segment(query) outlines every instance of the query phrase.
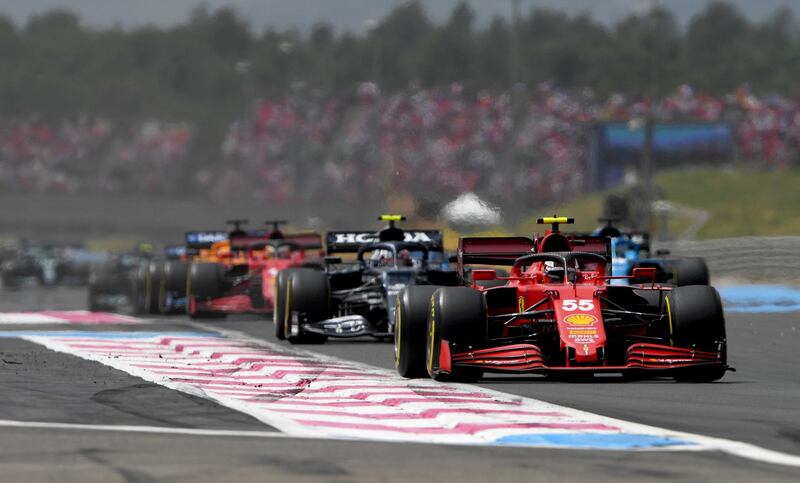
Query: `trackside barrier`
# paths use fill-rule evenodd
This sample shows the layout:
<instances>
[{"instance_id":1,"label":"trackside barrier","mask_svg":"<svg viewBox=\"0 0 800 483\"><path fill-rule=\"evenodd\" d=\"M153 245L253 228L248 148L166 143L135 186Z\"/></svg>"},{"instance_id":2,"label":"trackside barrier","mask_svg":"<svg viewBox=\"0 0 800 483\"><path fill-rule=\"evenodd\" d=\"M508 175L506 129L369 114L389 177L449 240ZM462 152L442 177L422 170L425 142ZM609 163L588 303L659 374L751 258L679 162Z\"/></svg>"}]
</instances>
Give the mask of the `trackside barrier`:
<instances>
[{"instance_id":1,"label":"trackside barrier","mask_svg":"<svg viewBox=\"0 0 800 483\"><path fill-rule=\"evenodd\" d=\"M800 281L800 237L785 236L783 237L745 237L704 240L692 240L668 242L657 242L656 249L669 249L675 256L700 256L706 259L712 278L729 277L757 281L781 282L790 281Z\"/></svg>"}]
</instances>

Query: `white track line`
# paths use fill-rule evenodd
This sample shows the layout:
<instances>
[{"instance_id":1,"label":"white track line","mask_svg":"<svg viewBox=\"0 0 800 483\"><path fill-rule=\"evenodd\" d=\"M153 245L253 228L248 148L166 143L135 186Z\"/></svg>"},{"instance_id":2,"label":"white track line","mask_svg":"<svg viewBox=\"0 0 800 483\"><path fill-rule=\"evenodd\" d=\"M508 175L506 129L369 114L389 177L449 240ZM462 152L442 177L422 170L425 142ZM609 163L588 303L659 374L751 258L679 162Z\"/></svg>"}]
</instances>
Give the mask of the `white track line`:
<instances>
[{"instance_id":1,"label":"white track line","mask_svg":"<svg viewBox=\"0 0 800 483\"><path fill-rule=\"evenodd\" d=\"M773 464L795 467L800 467L800 456L767 449L756 445L722 438L711 437L690 433L674 431L669 431L668 434L675 437L689 439L705 446L705 449L720 451L743 458ZM215 332L228 338L253 341L268 348L285 351L286 347L264 340L256 339L242 332L210 326L195 322L189 322L193 327L203 330ZM601 418L609 423L618 425L626 429L637 430L644 432L652 432L653 427L593 414L588 412L570 408L573 413L589 415ZM336 357L303 350L295 350L296 353L309 355L318 359L338 363L347 363L372 370L381 369L377 367ZM492 396L507 398L516 398L517 396L486 388L464 384L457 384ZM673 451L686 451L690 448L678 448ZM552 405L554 410L559 410L560 406ZM663 451L664 449L655 448L651 451Z\"/></svg>"},{"instance_id":2,"label":"white track line","mask_svg":"<svg viewBox=\"0 0 800 483\"><path fill-rule=\"evenodd\" d=\"M201 436L243 437L254 438L270 438L274 439L287 438L293 437L281 432L237 430L220 430L185 428L121 425L102 425L44 422L0 420L0 427L21 428L56 429L79 430L109 432L123 432L180 435Z\"/></svg>"},{"instance_id":3,"label":"white track line","mask_svg":"<svg viewBox=\"0 0 800 483\"><path fill-rule=\"evenodd\" d=\"M622 433L627 433L679 439L690 443L685 445L633 449L637 451L720 451L758 461L796 467L800 467L800 457L765 449L751 444L681 432L620 420L570 408L467 384L442 385L430 380L412 382L416 388L435 389L449 387L482 394L497 400L515 401L532 409L562 413L565 418L617 427ZM331 439L341 439L346 433L331 431L304 424L290 415L279 411L264 411L252 403L206 391L194 385L171 380L140 368L132 367L130 363L72 349L50 337L41 337L26 335L25 339L42 344L51 349L102 363L167 387L214 400L223 405L250 415L292 436ZM226 340L219 341L223 350L227 342L242 342L283 354L308 358L317 362L326 362L338 365L344 364L357 371L362 371L365 378L388 383L404 382L393 371L343 359L287 347L251 337L240 332L193 323L189 325L225 336ZM375 441L415 443L438 443L466 445L486 444L486 441L467 440L458 434L432 441L413 434L397 434L394 429L387 431L377 425L351 438L364 441ZM619 451L617 448L593 448L535 443L535 447L550 447L560 449L599 450ZM512 446L532 447L530 443L512 441L503 445ZM209 341L208 351L214 351L214 342Z\"/></svg>"}]
</instances>

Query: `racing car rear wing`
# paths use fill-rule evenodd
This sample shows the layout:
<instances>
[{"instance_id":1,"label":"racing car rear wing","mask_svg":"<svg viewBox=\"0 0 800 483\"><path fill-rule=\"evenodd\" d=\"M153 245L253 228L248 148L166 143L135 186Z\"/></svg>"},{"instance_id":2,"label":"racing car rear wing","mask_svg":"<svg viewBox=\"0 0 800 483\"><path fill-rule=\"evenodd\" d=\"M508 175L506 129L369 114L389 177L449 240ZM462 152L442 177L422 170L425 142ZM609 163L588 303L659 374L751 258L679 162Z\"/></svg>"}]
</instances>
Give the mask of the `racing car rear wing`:
<instances>
[{"instance_id":1,"label":"racing car rear wing","mask_svg":"<svg viewBox=\"0 0 800 483\"><path fill-rule=\"evenodd\" d=\"M227 231L193 231L185 233L186 248L193 249L201 249L210 248L212 244L221 241L226 240L229 236Z\"/></svg>"},{"instance_id":2,"label":"racing car rear wing","mask_svg":"<svg viewBox=\"0 0 800 483\"><path fill-rule=\"evenodd\" d=\"M320 249L323 247L321 234L317 233L301 233L299 234L294 234L286 235L278 241L283 241L295 243L304 249Z\"/></svg>"},{"instance_id":3,"label":"racing car rear wing","mask_svg":"<svg viewBox=\"0 0 800 483\"><path fill-rule=\"evenodd\" d=\"M368 244L380 241L378 232L374 231L331 231L327 233L326 242L326 249L328 254L339 253L356 253L362 247ZM442 232L438 230L423 230L405 229L403 235L403 241L409 243L419 243L425 246L430 250L435 251L439 251L443 250L443 239Z\"/></svg>"},{"instance_id":4,"label":"racing car rear wing","mask_svg":"<svg viewBox=\"0 0 800 483\"><path fill-rule=\"evenodd\" d=\"M568 237L573 247L573 251L597 254L602 256L609 260L611 256L611 251L610 238L606 236L580 235L572 235Z\"/></svg>"},{"instance_id":5,"label":"racing car rear wing","mask_svg":"<svg viewBox=\"0 0 800 483\"><path fill-rule=\"evenodd\" d=\"M305 233L286 235L281 238L269 238L271 232L261 231L248 232L246 236L238 236L231 238L231 249L240 249L251 248L256 244L262 243L267 244L278 245L283 242L297 245L300 248L305 250L318 249L322 249L322 238L320 234L316 233Z\"/></svg>"},{"instance_id":6,"label":"racing car rear wing","mask_svg":"<svg viewBox=\"0 0 800 483\"><path fill-rule=\"evenodd\" d=\"M177 260L181 259L191 252L195 251L195 249L189 249L183 245L169 245L165 247L165 258L169 260Z\"/></svg>"},{"instance_id":7,"label":"racing car rear wing","mask_svg":"<svg viewBox=\"0 0 800 483\"><path fill-rule=\"evenodd\" d=\"M463 274L464 264L504 265L511 266L517 258L531 253L535 243L530 238L524 237L467 237L459 239L457 256L458 272Z\"/></svg>"}]
</instances>

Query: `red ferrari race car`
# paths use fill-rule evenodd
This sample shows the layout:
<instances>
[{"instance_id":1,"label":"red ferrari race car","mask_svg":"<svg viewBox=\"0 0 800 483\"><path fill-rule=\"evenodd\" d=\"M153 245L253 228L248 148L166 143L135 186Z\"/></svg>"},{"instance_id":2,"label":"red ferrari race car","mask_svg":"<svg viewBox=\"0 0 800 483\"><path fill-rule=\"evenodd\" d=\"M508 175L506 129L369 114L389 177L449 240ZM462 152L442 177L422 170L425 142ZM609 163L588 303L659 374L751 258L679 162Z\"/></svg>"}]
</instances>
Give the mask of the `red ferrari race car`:
<instances>
[{"instance_id":1,"label":"red ferrari race car","mask_svg":"<svg viewBox=\"0 0 800 483\"><path fill-rule=\"evenodd\" d=\"M286 221L267 221L267 225L272 225L272 230L257 232L235 229L227 239L213 243L207 252L190 264L187 278L186 301L187 312L190 317L195 318L224 316L229 313L267 313L273 310L275 303L275 280L281 270L292 267L313 267L322 269L322 236L316 233L285 234L278 229ZM238 224L243 224L245 220L237 220Z\"/></svg>"},{"instance_id":2,"label":"red ferrari race car","mask_svg":"<svg viewBox=\"0 0 800 483\"><path fill-rule=\"evenodd\" d=\"M673 287L654 284L655 268L638 268L627 278L650 281L640 285L611 285L610 262L609 237L566 235L558 231L559 224L573 223L569 217L540 218L538 223L553 225L542 237L461 238L458 249L458 269L462 287L410 286L398 295L395 340L396 368L403 377L429 376L437 380L477 380L486 372L541 373L564 378L582 378L599 373L618 373L633 377L670 376L683 381L713 381L721 378L728 368L726 361L726 332L722 307L717 290L707 285ZM496 266L511 266L509 277L497 277Z\"/></svg>"}]
</instances>

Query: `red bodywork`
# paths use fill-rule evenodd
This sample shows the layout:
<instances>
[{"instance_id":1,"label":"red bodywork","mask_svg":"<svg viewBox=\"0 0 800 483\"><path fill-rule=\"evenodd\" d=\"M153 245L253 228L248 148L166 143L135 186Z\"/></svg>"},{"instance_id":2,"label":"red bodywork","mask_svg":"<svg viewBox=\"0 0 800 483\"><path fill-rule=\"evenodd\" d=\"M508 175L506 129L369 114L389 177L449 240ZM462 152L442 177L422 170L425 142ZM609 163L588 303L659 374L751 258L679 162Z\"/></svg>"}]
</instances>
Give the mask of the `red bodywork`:
<instances>
[{"instance_id":1,"label":"red bodywork","mask_svg":"<svg viewBox=\"0 0 800 483\"><path fill-rule=\"evenodd\" d=\"M724 344L711 351L671 345L671 315L668 310L638 315L637 319L648 323L611 323L605 319L605 314L621 313L620 308L609 299L609 289L618 295L623 290L647 291L657 297L671 289L651 283L643 285L610 288L605 263L609 254L607 238L566 236L558 232L549 232L535 241L522 237L490 238L463 238L459 241L458 268L463 278L467 264L510 265L520 257L532 258L530 264L514 264L504 285L486 288L479 281L495 279L495 269L472 269L471 287L483 293L486 301L489 330L488 344L482 347L458 348L442 339L439 354L439 369L445 373L451 372L455 366L474 367L497 372L555 372L559 371L612 372L663 371L665 375L691 366L725 364ZM535 259L550 252L561 253L588 252L585 260L578 259L573 273L564 275L563 279L551 278L547 272L557 264ZM629 278L654 279L653 269L642 269ZM519 334L536 334L533 338Z\"/></svg>"},{"instance_id":2,"label":"red bodywork","mask_svg":"<svg viewBox=\"0 0 800 483\"><path fill-rule=\"evenodd\" d=\"M220 261L227 269L230 282L230 290L222 297L202 301L192 297L187 301L189 312L206 311L225 313L264 313L273 311L275 303L276 277L280 271L289 268L306 266L310 263L319 262L324 255L321 235L316 233L286 235L281 238L270 238L270 234L262 237L247 236L231 239L230 244L229 257ZM261 293L254 296L254 290Z\"/></svg>"}]
</instances>

